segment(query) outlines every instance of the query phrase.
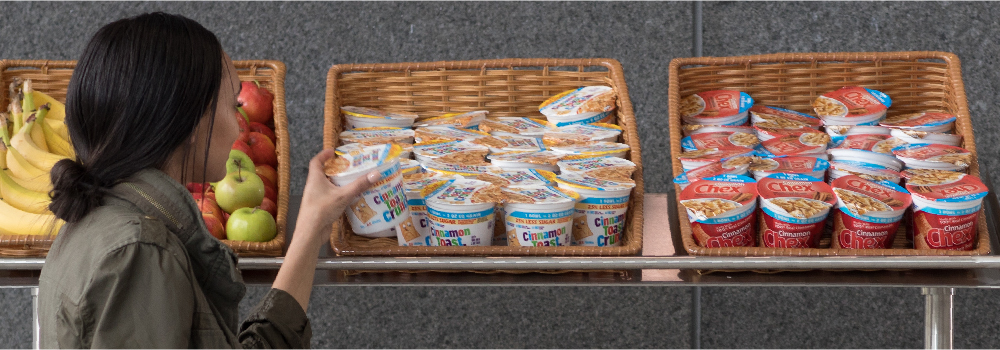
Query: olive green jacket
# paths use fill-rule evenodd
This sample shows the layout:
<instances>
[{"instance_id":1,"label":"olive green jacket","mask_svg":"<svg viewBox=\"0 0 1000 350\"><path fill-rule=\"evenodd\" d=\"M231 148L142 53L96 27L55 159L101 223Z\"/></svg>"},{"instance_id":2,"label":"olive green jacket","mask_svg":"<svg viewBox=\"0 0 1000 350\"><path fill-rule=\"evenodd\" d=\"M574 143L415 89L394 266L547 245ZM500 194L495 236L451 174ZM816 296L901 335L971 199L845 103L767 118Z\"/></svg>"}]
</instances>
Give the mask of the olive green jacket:
<instances>
[{"instance_id":1,"label":"olive green jacket","mask_svg":"<svg viewBox=\"0 0 1000 350\"><path fill-rule=\"evenodd\" d=\"M302 348L310 346L311 330L309 322L299 303L286 292L273 288L240 325L238 321L238 305L246 290L233 251L208 233L196 204L183 186L159 170L144 170L109 191L102 204L77 223L66 225L53 243L40 276L38 304L42 348Z\"/></svg>"}]
</instances>

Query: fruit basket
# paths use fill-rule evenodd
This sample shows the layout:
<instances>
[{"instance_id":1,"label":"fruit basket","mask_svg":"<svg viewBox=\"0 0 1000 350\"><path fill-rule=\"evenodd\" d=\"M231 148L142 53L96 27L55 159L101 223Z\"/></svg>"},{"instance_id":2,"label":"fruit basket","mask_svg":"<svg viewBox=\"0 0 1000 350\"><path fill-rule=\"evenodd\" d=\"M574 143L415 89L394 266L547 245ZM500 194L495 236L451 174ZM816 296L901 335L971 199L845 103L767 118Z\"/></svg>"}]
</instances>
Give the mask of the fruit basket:
<instances>
[{"instance_id":1,"label":"fruit basket","mask_svg":"<svg viewBox=\"0 0 1000 350\"><path fill-rule=\"evenodd\" d=\"M396 238L366 238L353 233L343 217L335 224L331 234L331 244L337 255L398 256L509 256L527 255L544 256L620 256L638 254L642 245L643 184L641 154L634 113L620 63L612 59L498 59L490 60L378 64L350 64L333 66L328 73L324 118L324 148L336 148L339 144L339 134L344 130L345 120L340 111L341 106L371 107L397 112L409 112L425 117L448 113L487 110L491 117L542 117L538 110L540 104L551 96L567 90L589 85L611 86L617 93L617 123L623 130L621 142L629 145L631 150L626 157L637 165L633 178L637 186L630 197L622 246L606 247L564 246L560 247L476 246L450 247L429 247L399 246Z\"/></svg>"},{"instance_id":2,"label":"fruit basket","mask_svg":"<svg viewBox=\"0 0 1000 350\"><path fill-rule=\"evenodd\" d=\"M972 158L969 174L979 177L974 135L957 55L945 52L868 52L864 53L795 53L726 57L680 58L672 60L669 69L669 112L672 164L674 175L684 172L678 156L682 151L680 103L681 97L704 91L726 89L746 92L759 104L803 112L812 110L812 102L819 95L851 84L881 91L891 96L893 103L888 112L889 116L908 113L937 111L956 115L955 131L964 137L962 147L970 151ZM980 212L976 225L979 236L971 251L912 249L907 242L902 224L890 249L832 249L829 229L820 241L819 248L788 248L742 247L708 248L700 246L695 242L686 211L678 199L675 206L680 224L680 234L686 251L693 255L726 256L816 256L849 255L984 255L990 252L989 234L984 213Z\"/></svg>"},{"instance_id":3,"label":"fruit basket","mask_svg":"<svg viewBox=\"0 0 1000 350\"><path fill-rule=\"evenodd\" d=\"M277 139L278 176L277 231L275 238L267 242L249 242L222 240L241 256L278 256L282 254L285 241L289 193L290 156L284 94L285 65L281 62L268 60L251 60L249 61L233 61L242 82L256 80L274 93L274 128ZM6 87L17 77L32 80L34 90L47 94L59 101L65 101L66 92L76 61L24 60L0 60L0 84L5 87L0 93L0 104L5 105L9 103L9 96ZM0 235L0 256L30 256L41 257L45 256L55 236L7 235Z\"/></svg>"}]
</instances>

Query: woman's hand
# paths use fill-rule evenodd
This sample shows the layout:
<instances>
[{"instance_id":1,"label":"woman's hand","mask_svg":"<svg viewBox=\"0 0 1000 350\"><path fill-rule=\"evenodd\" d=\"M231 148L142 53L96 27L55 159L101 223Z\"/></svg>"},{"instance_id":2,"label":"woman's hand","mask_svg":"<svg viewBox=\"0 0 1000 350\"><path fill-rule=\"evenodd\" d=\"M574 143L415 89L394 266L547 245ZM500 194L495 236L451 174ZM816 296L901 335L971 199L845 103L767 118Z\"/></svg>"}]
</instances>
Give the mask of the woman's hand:
<instances>
[{"instance_id":1,"label":"woman's hand","mask_svg":"<svg viewBox=\"0 0 1000 350\"><path fill-rule=\"evenodd\" d=\"M331 149L325 149L318 154L310 161L308 174L296 226L301 225L312 229L301 231L311 233L317 231L323 235L320 242L325 244L328 240L333 223L339 219L349 205L364 191L380 180L380 174L376 171L354 180L351 184L341 187L334 185L324 172L324 161L336 157L335 151ZM297 234L301 230L296 230Z\"/></svg>"}]
</instances>

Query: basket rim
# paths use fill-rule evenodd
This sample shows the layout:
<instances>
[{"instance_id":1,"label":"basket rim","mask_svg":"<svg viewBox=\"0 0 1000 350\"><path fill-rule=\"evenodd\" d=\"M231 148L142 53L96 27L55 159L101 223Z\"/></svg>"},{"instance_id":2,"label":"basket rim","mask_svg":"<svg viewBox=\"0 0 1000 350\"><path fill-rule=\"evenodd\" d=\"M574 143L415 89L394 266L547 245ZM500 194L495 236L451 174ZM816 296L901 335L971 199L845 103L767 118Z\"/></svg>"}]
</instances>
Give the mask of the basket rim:
<instances>
[{"instance_id":1,"label":"basket rim","mask_svg":"<svg viewBox=\"0 0 1000 350\"><path fill-rule=\"evenodd\" d=\"M332 121L338 114L335 110L335 105L340 107L339 97L336 93L338 86L338 77L343 74L362 72L423 71L443 69L447 70L496 69L520 67L541 67L545 70L552 66L568 67L601 66L608 69L607 73L614 87L619 93L619 116L627 115L633 123L631 130L625 130L630 134L629 141L631 160L638 165L634 174L636 188L632 195L632 222L629 228L632 232L632 238L629 245L616 247L590 247L574 246L574 249L593 250L594 254L572 254L576 255L599 256L613 255L617 256L638 254L642 247L643 223L642 217L644 186L639 138L634 124L635 120L634 111L625 81L623 68L618 60L610 58L510 58L452 61L344 64L332 65L327 75L326 98L324 105L324 148L334 148L339 135L334 135ZM426 256L459 255L505 256L510 255L565 255L565 247L522 247L511 253L489 252L491 246L479 247L450 247L446 253L434 252L429 249L438 247L395 247L378 249L378 252L362 253L344 249L337 245L347 245L344 235L339 234L344 221L342 216L335 224L331 232L331 245L336 255L359 255ZM505 248L518 248L516 247L501 246Z\"/></svg>"}]
</instances>

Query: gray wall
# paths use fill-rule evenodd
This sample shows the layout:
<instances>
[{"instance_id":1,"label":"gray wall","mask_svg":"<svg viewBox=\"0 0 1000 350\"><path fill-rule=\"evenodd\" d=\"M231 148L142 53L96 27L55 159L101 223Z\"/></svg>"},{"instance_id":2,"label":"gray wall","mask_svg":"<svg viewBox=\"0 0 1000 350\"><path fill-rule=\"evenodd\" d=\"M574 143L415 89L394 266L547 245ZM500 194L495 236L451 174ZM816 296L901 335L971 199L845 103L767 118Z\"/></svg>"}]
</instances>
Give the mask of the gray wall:
<instances>
[{"instance_id":1,"label":"gray wall","mask_svg":"<svg viewBox=\"0 0 1000 350\"><path fill-rule=\"evenodd\" d=\"M672 58L692 55L692 3L224 3L0 3L0 59L76 59L87 39L103 24L118 18L156 10L187 15L216 33L233 59L277 59L287 64L286 90L292 151L292 192L301 194L308 158L320 150L325 74L332 64L530 57L612 57L622 62L639 123L648 193L671 191L666 115L667 65ZM309 311L314 327L315 347L689 347L690 296L687 288L541 288L537 287L463 288L339 287L315 289ZM945 50L960 55L982 161L997 165L995 108L999 5L988 3L712 3L704 3L704 56L721 56L782 52ZM707 347L921 347L923 299L915 288L705 288L703 297L702 344ZM956 299L956 345L960 347L997 347L998 293L991 290L959 290ZM30 347L30 296L26 289L0 289L0 347ZM244 302L244 309L264 294L258 286ZM468 294L480 295L475 301L462 298Z\"/></svg>"}]
</instances>

